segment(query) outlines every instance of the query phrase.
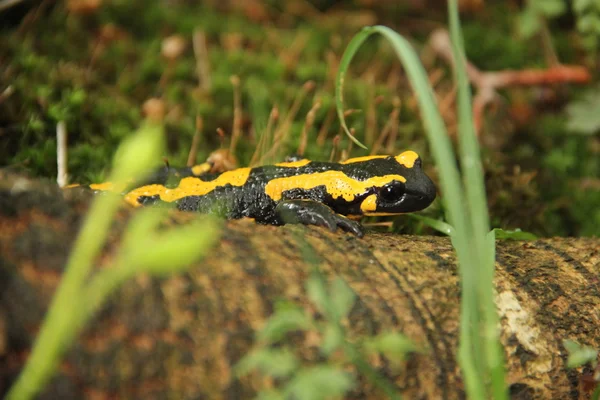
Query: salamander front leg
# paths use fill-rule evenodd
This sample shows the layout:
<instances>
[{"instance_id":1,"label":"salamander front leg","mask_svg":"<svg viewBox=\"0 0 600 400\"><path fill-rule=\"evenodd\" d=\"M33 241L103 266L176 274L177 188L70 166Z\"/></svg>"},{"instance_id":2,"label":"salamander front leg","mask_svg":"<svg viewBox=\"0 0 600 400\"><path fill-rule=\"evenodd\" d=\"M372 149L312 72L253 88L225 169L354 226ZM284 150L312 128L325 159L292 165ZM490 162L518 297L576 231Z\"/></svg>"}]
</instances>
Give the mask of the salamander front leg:
<instances>
[{"instance_id":1,"label":"salamander front leg","mask_svg":"<svg viewBox=\"0 0 600 400\"><path fill-rule=\"evenodd\" d=\"M360 223L349 219L342 215L336 213L330 208L324 204L319 202L308 200L285 200L278 203L275 209L275 213L285 223L298 223L308 225L314 225L323 226L329 228L332 232L336 231L338 227L345 231L350 232L361 238L364 234L364 229Z\"/></svg>"}]
</instances>

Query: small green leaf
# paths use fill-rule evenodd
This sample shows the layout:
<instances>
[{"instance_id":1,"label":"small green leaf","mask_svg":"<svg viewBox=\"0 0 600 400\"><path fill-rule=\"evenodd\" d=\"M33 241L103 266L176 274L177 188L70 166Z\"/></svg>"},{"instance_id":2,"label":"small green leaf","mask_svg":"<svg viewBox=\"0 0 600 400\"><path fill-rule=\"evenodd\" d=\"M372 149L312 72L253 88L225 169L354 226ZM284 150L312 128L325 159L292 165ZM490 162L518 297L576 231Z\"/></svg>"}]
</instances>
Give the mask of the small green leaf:
<instances>
[{"instance_id":1,"label":"small green leaf","mask_svg":"<svg viewBox=\"0 0 600 400\"><path fill-rule=\"evenodd\" d=\"M567 114L567 122L566 127L570 132L586 135L592 135L599 131L600 131L600 112L597 111L600 109L600 87L597 87L592 90L588 91L586 95L582 98L572 102L568 105L566 110Z\"/></svg>"},{"instance_id":2,"label":"small green leaf","mask_svg":"<svg viewBox=\"0 0 600 400\"><path fill-rule=\"evenodd\" d=\"M295 375L295 376L285 388L285 398L294 398L300 400L317 400L335 398L343 398L344 394L353 387L353 380L349 374L339 369L326 365L322 365L303 369Z\"/></svg>"},{"instance_id":3,"label":"small green leaf","mask_svg":"<svg viewBox=\"0 0 600 400\"><path fill-rule=\"evenodd\" d=\"M298 368L299 362L296 356L289 350L283 349L262 348L251 352L242 358L235 366L235 372L237 376L244 376L254 370L258 370L263 374L275 378L283 378L289 376Z\"/></svg>"},{"instance_id":4,"label":"small green leaf","mask_svg":"<svg viewBox=\"0 0 600 400\"><path fill-rule=\"evenodd\" d=\"M564 339L563 341L563 345L569 354L580 350L581 349L581 345L577 342L569 339Z\"/></svg>"},{"instance_id":5,"label":"small green leaf","mask_svg":"<svg viewBox=\"0 0 600 400\"><path fill-rule=\"evenodd\" d=\"M271 343L281 340L288 332L301 330L305 330L310 327L310 320L303 309L297 308L277 312L269 318L265 325L258 334L258 339L263 342Z\"/></svg>"},{"instance_id":6,"label":"small green leaf","mask_svg":"<svg viewBox=\"0 0 600 400\"><path fill-rule=\"evenodd\" d=\"M356 294L354 292L343 279L336 277L331 284L330 294L333 311L337 320L346 317L352 308L356 298Z\"/></svg>"},{"instance_id":7,"label":"small green leaf","mask_svg":"<svg viewBox=\"0 0 600 400\"><path fill-rule=\"evenodd\" d=\"M326 325L324 331L323 335L323 339L320 347L322 354L329 355L339 348L342 344L344 339L342 329L336 324L331 323Z\"/></svg>"},{"instance_id":8,"label":"small green leaf","mask_svg":"<svg viewBox=\"0 0 600 400\"><path fill-rule=\"evenodd\" d=\"M75 89L77 90L74 90L68 94L68 98L70 105L75 107L79 106L85 102L86 98L86 93L84 90L80 89Z\"/></svg>"},{"instance_id":9,"label":"small green leaf","mask_svg":"<svg viewBox=\"0 0 600 400\"><path fill-rule=\"evenodd\" d=\"M596 360L598 352L591 347L587 346L581 346L578 342L568 339L563 340L563 345L569 354L568 353L567 368L575 368L588 363Z\"/></svg>"},{"instance_id":10,"label":"small green leaf","mask_svg":"<svg viewBox=\"0 0 600 400\"><path fill-rule=\"evenodd\" d=\"M61 103L54 103L56 104L51 104L48 108L48 116L52 118L55 121L62 121L67 120L70 115L68 109Z\"/></svg>"},{"instance_id":11,"label":"small green leaf","mask_svg":"<svg viewBox=\"0 0 600 400\"><path fill-rule=\"evenodd\" d=\"M598 36L594 34L583 34L581 40L583 47L589 51L596 51L598 44L599 40L599 36Z\"/></svg>"},{"instance_id":12,"label":"small green leaf","mask_svg":"<svg viewBox=\"0 0 600 400\"><path fill-rule=\"evenodd\" d=\"M535 11L531 7L527 7L518 17L518 25L520 34L526 39L530 38L538 32L541 28L541 24L538 16Z\"/></svg>"},{"instance_id":13,"label":"small green leaf","mask_svg":"<svg viewBox=\"0 0 600 400\"><path fill-rule=\"evenodd\" d=\"M573 8L576 13L580 14L584 12L586 8L587 8L593 5L593 0L574 0L573 3Z\"/></svg>"},{"instance_id":14,"label":"small green leaf","mask_svg":"<svg viewBox=\"0 0 600 400\"><path fill-rule=\"evenodd\" d=\"M600 15L593 13L588 13L581 16L577 19L577 28L580 32L585 33L600 33Z\"/></svg>"},{"instance_id":15,"label":"small green leaf","mask_svg":"<svg viewBox=\"0 0 600 400\"><path fill-rule=\"evenodd\" d=\"M365 342L365 348L367 351L380 353L389 359L396 362L402 362L408 353L417 351L418 349L411 339L402 334L394 332L378 334L376 337L372 338Z\"/></svg>"},{"instance_id":16,"label":"small green leaf","mask_svg":"<svg viewBox=\"0 0 600 400\"><path fill-rule=\"evenodd\" d=\"M286 299L280 299L275 302L274 309L274 313L276 314L282 312L286 312L290 310L294 311L297 310L302 310L302 309L296 302Z\"/></svg>"},{"instance_id":17,"label":"small green leaf","mask_svg":"<svg viewBox=\"0 0 600 400\"><path fill-rule=\"evenodd\" d=\"M135 134L124 140L117 150L114 157L112 177L115 182L123 182L132 178L138 177L148 171L149 166L155 165L157 160L160 160L160 153L162 152L164 139L163 130L163 126L150 122L146 122Z\"/></svg>"},{"instance_id":18,"label":"small green leaf","mask_svg":"<svg viewBox=\"0 0 600 400\"><path fill-rule=\"evenodd\" d=\"M539 0L534 2L536 10L542 14L546 17L552 18L557 17L563 15L566 11L566 4L561 0Z\"/></svg>"},{"instance_id":19,"label":"small green leaf","mask_svg":"<svg viewBox=\"0 0 600 400\"><path fill-rule=\"evenodd\" d=\"M329 307L329 299L326 288L324 279L321 275L317 273L313 273L307 280L306 285L306 290L308 298L309 298L321 313L326 314Z\"/></svg>"},{"instance_id":20,"label":"small green leaf","mask_svg":"<svg viewBox=\"0 0 600 400\"><path fill-rule=\"evenodd\" d=\"M454 230L452 226L446 222L428 217L421 215L412 213L407 215L412 218L418 220L422 222L426 225L436 230L441 233L451 236L454 234Z\"/></svg>"},{"instance_id":21,"label":"small green leaf","mask_svg":"<svg viewBox=\"0 0 600 400\"><path fill-rule=\"evenodd\" d=\"M496 239L513 240L535 240L539 238L535 235L528 232L522 231L518 228L514 230L506 230L499 228L494 228L493 231L495 234Z\"/></svg>"},{"instance_id":22,"label":"small green leaf","mask_svg":"<svg viewBox=\"0 0 600 400\"><path fill-rule=\"evenodd\" d=\"M340 124L344 131L351 141L363 149L367 149L368 148L364 145L353 136L347 126L344 115L343 94L343 90L346 74L352 59L362 44L372 32L365 27L361 32L357 33L347 47L340 61L335 83L335 96L336 108Z\"/></svg>"}]
</instances>

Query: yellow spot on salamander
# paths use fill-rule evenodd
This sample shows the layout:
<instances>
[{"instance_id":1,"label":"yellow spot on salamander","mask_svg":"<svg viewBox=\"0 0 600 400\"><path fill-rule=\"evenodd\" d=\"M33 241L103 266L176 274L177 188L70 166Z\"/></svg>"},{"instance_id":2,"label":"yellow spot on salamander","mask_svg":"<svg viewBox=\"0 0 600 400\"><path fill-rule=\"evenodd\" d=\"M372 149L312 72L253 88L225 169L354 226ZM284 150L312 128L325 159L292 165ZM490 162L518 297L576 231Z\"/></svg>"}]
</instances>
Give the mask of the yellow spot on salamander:
<instances>
[{"instance_id":1,"label":"yellow spot on salamander","mask_svg":"<svg viewBox=\"0 0 600 400\"><path fill-rule=\"evenodd\" d=\"M192 172L194 176L199 176L208 173L212 168L212 167L210 163L205 163L197 165L191 167L191 172Z\"/></svg>"},{"instance_id":2,"label":"yellow spot on salamander","mask_svg":"<svg viewBox=\"0 0 600 400\"><path fill-rule=\"evenodd\" d=\"M399 155L395 157L395 158L399 164L403 165L408 168L413 168L414 164L419 157L419 156L416 152L412 151L405 151Z\"/></svg>"},{"instance_id":3,"label":"yellow spot on salamander","mask_svg":"<svg viewBox=\"0 0 600 400\"><path fill-rule=\"evenodd\" d=\"M128 193L125 197L125 201L132 205L137 206L139 205L137 201L138 197L143 196L152 196L159 195L161 200L167 202L172 202L187 196L199 196L208 194L218 187L224 186L228 184L235 186L241 186L245 184L249 176L251 168L240 168L235 170L224 172L215 179L211 181L203 181L196 177L187 177L182 179L177 187L173 188L168 188L162 185L155 184L143 186L135 189Z\"/></svg>"},{"instance_id":4,"label":"yellow spot on salamander","mask_svg":"<svg viewBox=\"0 0 600 400\"><path fill-rule=\"evenodd\" d=\"M282 197L282 192L293 189L312 189L319 186L325 186L328 193L335 199L342 197L346 201L350 201L354 200L355 196L363 194L368 188L375 187L381 187L389 183L394 180L406 182L405 177L398 175L388 175L377 177L373 177L363 181L356 180L349 177L340 171L326 171L324 172L314 173L273 179L266 184L265 191L268 196L275 201L279 201Z\"/></svg>"},{"instance_id":5,"label":"yellow spot on salamander","mask_svg":"<svg viewBox=\"0 0 600 400\"><path fill-rule=\"evenodd\" d=\"M369 161L375 159L387 158L389 156L381 155L378 155L374 156L366 156L351 158L340 163L343 164L348 164L360 162L364 162Z\"/></svg>"},{"instance_id":6,"label":"yellow spot on salamander","mask_svg":"<svg viewBox=\"0 0 600 400\"><path fill-rule=\"evenodd\" d=\"M362 212L364 213L373 212L376 210L377 196L378 195L372 194L364 199L360 207Z\"/></svg>"},{"instance_id":7,"label":"yellow spot on salamander","mask_svg":"<svg viewBox=\"0 0 600 400\"><path fill-rule=\"evenodd\" d=\"M419 157L417 153L409 150L404 152L397 156L395 158L398 163L408 168L412 168L415 162ZM352 158L345 161L341 162L341 164L347 164L363 162L367 162L372 160L377 159L387 158L389 156L381 155L374 155L370 156L367 156Z\"/></svg>"},{"instance_id":8,"label":"yellow spot on salamander","mask_svg":"<svg viewBox=\"0 0 600 400\"><path fill-rule=\"evenodd\" d=\"M307 159L303 159L301 160L290 162L284 162L275 164L276 166L285 167L301 167L306 165L310 163L311 161Z\"/></svg>"}]
</instances>

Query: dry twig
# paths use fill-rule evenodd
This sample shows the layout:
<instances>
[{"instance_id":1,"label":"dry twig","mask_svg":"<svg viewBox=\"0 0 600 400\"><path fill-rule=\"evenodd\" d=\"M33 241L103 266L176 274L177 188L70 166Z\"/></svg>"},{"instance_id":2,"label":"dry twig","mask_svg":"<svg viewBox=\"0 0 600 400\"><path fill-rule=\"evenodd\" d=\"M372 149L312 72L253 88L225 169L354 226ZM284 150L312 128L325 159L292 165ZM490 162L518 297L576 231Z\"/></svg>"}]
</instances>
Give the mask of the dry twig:
<instances>
[{"instance_id":1,"label":"dry twig","mask_svg":"<svg viewBox=\"0 0 600 400\"><path fill-rule=\"evenodd\" d=\"M192 40L193 42L193 50L196 61L196 69L198 77L199 87L202 91L206 92L210 90L212 84L206 39L205 33L201 30L198 29L194 31Z\"/></svg>"},{"instance_id":2,"label":"dry twig","mask_svg":"<svg viewBox=\"0 0 600 400\"><path fill-rule=\"evenodd\" d=\"M333 162L337 154L339 145L341 140L341 136L339 133L333 138L332 143L332 148L329 159L329 162Z\"/></svg>"},{"instance_id":3,"label":"dry twig","mask_svg":"<svg viewBox=\"0 0 600 400\"><path fill-rule=\"evenodd\" d=\"M271 149L263 155L262 160L268 160L276 155L281 146L285 143L290 132L293 120L299 111L302 104L307 95L315 89L315 83L312 81L307 81L303 86L296 96L290 108L285 117L278 125L275 130L273 142Z\"/></svg>"},{"instance_id":4,"label":"dry twig","mask_svg":"<svg viewBox=\"0 0 600 400\"><path fill-rule=\"evenodd\" d=\"M190 167L196 164L197 160L197 156L198 148L203 127L203 120L201 116L197 114L196 119L195 128L195 132L193 137L186 165Z\"/></svg>"},{"instance_id":5,"label":"dry twig","mask_svg":"<svg viewBox=\"0 0 600 400\"><path fill-rule=\"evenodd\" d=\"M264 160L264 156L267 150L266 149L271 140L272 133L274 124L278 121L279 116L279 112L277 107L273 107L270 113L266 128L260 137L250 162L249 166L253 167L263 162Z\"/></svg>"},{"instance_id":6,"label":"dry twig","mask_svg":"<svg viewBox=\"0 0 600 400\"><path fill-rule=\"evenodd\" d=\"M314 124L316 113L321 106L320 100L317 100L307 114L303 128L300 143L297 152L300 156L303 156L307 145L308 139L308 133L311 129Z\"/></svg>"},{"instance_id":7,"label":"dry twig","mask_svg":"<svg viewBox=\"0 0 600 400\"><path fill-rule=\"evenodd\" d=\"M66 123L63 121L59 121L56 128L57 142L57 180L58 186L62 188L66 186L68 182L67 152L67 136Z\"/></svg>"},{"instance_id":8,"label":"dry twig","mask_svg":"<svg viewBox=\"0 0 600 400\"><path fill-rule=\"evenodd\" d=\"M241 99L240 78L236 75L230 76L230 82L232 83L234 96L233 123L232 135L229 149L229 153L234 154L237 143L242 134L241 130L242 122L242 108Z\"/></svg>"}]
</instances>

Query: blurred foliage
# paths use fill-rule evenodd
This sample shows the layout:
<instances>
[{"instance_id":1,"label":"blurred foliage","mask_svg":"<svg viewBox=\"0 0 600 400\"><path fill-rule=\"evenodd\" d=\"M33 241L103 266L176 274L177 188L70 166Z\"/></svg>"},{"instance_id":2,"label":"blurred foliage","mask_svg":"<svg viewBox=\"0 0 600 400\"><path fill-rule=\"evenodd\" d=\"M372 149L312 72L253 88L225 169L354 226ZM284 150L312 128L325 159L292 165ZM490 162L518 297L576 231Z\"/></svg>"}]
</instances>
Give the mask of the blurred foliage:
<instances>
[{"instance_id":1,"label":"blurred foliage","mask_svg":"<svg viewBox=\"0 0 600 400\"><path fill-rule=\"evenodd\" d=\"M406 360L411 353L422 352L407 336L397 332L384 332L371 336L366 335L359 338L350 338L346 329L351 311L355 305L356 295L344 280L338 277L328 283L319 270L318 263L313 265L313 270L304 287L311 302L306 308L287 301L276 303L276 309L257 334L255 348L243 357L234 368L237 377L252 374L258 374L276 381L275 387L261 390L256 398L267 399L294 399L316 400L338 398L351 395L359 374L392 399L400 399L396 388L385 376L381 375L366 362L367 355L382 357L389 361L393 369L405 368ZM300 354L298 347L290 342L300 339L313 342L314 354ZM305 244L304 253L314 251ZM317 262L308 258L306 262Z\"/></svg>"},{"instance_id":2,"label":"blurred foliage","mask_svg":"<svg viewBox=\"0 0 600 400\"><path fill-rule=\"evenodd\" d=\"M594 0L573 0L573 8L577 18L577 30L581 33L583 42L587 49L595 55L600 43L600 1Z\"/></svg>"},{"instance_id":3,"label":"blurred foliage","mask_svg":"<svg viewBox=\"0 0 600 400\"><path fill-rule=\"evenodd\" d=\"M330 116L333 109L333 81L339 59L350 37L366 24L383 23L416 40L414 44L425 43L431 30L446 23L441 0L407 2L321 1L184 1L162 2L107 0L100 2L26 2L0 13L0 164L21 168L35 176L56 176L55 123L65 121L69 136L69 170L71 182L102 181L117 144L139 124L148 99L160 99L163 105L168 148L164 155L172 165L185 165L198 117L202 118L198 163L219 147L228 147L233 129L234 100L233 74L239 78L241 104L240 123L241 137L235 152L240 165L248 165L262 135L280 136L281 145L264 160L277 160L297 151L303 129L309 134L306 155L318 160L368 154L350 146L346 137L335 139L340 132L338 121ZM593 111L596 96L576 93L577 89L563 86L551 89L554 98L549 104L536 89L508 90L502 93L508 106L501 124L490 124L483 134L486 175L493 225L510 230L518 228L541 235L600 235L600 222L593 205L598 203L598 136ZM468 59L483 70L518 69L547 66L547 49L538 45L537 34L525 39L521 34L523 19L548 22L556 54L563 63L589 63L593 54L585 39L587 32L593 37L598 1L531 0L523 3L512 1L488 2L464 15L464 34ZM389 47L378 40L372 40L360 51L345 90L345 107L356 110L346 118L360 140L372 146L398 106L399 134L390 147L385 142L379 152L389 148L396 153L410 147L421 154L427 172L435 178L413 94ZM204 34L207 46L210 87L202 86L192 36L197 30ZM405 233L433 233L411 219L400 217L392 229ZM182 52L172 59L162 54L166 38L182 38ZM515 102L529 105L527 120L514 123ZM453 88L444 81L435 88L439 98L446 98ZM438 201L427 212L433 219L442 215ZM446 72L448 65L438 62L429 65L432 75L440 68ZM314 106L314 121L307 127L306 115ZM269 121L275 107L279 118ZM76 4L93 4L88 10ZM224 138L215 132L222 127Z\"/></svg>"},{"instance_id":4,"label":"blurred foliage","mask_svg":"<svg viewBox=\"0 0 600 400\"><path fill-rule=\"evenodd\" d=\"M544 29L545 21L563 17L570 12L574 13L576 27L580 35L581 42L586 50L591 56L595 57L600 41L600 1L594 0L575 0L571 1L561 0L527 0L524 7L519 16L518 24L520 32L525 38L530 38Z\"/></svg>"}]
</instances>

